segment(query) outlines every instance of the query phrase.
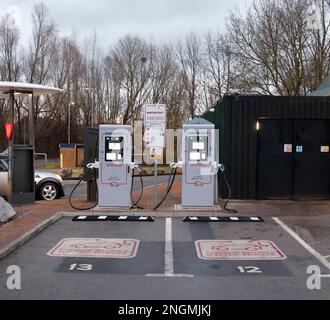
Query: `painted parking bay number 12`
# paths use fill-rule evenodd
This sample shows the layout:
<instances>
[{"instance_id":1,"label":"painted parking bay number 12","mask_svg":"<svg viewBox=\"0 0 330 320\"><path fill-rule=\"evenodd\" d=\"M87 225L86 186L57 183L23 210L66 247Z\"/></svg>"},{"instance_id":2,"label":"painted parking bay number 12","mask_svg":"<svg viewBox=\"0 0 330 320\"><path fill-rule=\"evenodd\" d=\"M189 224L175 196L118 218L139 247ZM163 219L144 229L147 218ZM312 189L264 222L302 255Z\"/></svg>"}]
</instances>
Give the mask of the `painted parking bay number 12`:
<instances>
[{"instance_id":1,"label":"painted parking bay number 12","mask_svg":"<svg viewBox=\"0 0 330 320\"><path fill-rule=\"evenodd\" d=\"M241 272L239 273L246 274L263 274L263 271L258 267L253 266L249 266L243 267L244 266L239 266L238 269Z\"/></svg>"}]
</instances>

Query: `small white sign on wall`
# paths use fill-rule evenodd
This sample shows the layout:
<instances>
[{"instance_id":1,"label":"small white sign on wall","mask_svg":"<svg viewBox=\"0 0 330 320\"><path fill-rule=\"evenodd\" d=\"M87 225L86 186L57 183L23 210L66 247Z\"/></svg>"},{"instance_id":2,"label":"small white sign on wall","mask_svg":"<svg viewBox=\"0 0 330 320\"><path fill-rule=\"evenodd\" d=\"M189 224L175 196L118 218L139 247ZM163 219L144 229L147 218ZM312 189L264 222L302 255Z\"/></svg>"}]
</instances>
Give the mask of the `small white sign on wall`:
<instances>
[{"instance_id":1,"label":"small white sign on wall","mask_svg":"<svg viewBox=\"0 0 330 320\"><path fill-rule=\"evenodd\" d=\"M287 153L292 153L293 151L293 145L291 144L285 144L284 147L284 152Z\"/></svg>"},{"instance_id":2,"label":"small white sign on wall","mask_svg":"<svg viewBox=\"0 0 330 320\"><path fill-rule=\"evenodd\" d=\"M321 146L321 153L330 153L330 146Z\"/></svg>"}]
</instances>

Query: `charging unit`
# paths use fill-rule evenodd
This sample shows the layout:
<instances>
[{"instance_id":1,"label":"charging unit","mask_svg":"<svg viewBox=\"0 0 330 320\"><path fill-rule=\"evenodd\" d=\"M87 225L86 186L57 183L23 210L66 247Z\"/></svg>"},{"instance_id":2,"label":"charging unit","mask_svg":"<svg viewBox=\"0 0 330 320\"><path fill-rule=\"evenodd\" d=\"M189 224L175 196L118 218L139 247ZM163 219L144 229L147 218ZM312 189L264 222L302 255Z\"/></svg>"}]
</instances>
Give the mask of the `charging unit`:
<instances>
[{"instance_id":1,"label":"charging unit","mask_svg":"<svg viewBox=\"0 0 330 320\"><path fill-rule=\"evenodd\" d=\"M99 129L90 128L86 128L85 133L85 164L86 168L83 176L72 191L69 197L69 204L73 209L81 211L87 211L95 209L121 209L126 210L137 209L141 210L144 208L139 205L142 199L144 187L141 165L132 162L133 152L133 148L132 127L125 125L100 125ZM82 208L75 205L72 200L74 194L80 185L85 180L90 184L88 190L93 182L97 192L95 194L96 199L92 201L93 207L86 207ZM141 192L137 201L133 200L134 170L139 173L141 185ZM146 219L142 221L151 221Z\"/></svg>"},{"instance_id":2,"label":"charging unit","mask_svg":"<svg viewBox=\"0 0 330 320\"><path fill-rule=\"evenodd\" d=\"M230 184L225 172L226 170L225 166L219 162L219 132L211 122L201 118L197 118L183 125L182 136L182 161L170 165L172 169L168 184L166 195L158 205L153 208L156 210L164 203L172 188L176 178L178 169L182 169L182 202L181 207L176 207L179 209L220 209L232 213L237 213L237 211L227 207L231 199L232 194ZM228 189L228 199L224 200L218 193L218 173L221 173Z\"/></svg>"},{"instance_id":3,"label":"charging unit","mask_svg":"<svg viewBox=\"0 0 330 320\"><path fill-rule=\"evenodd\" d=\"M132 130L131 126L105 125L101 125L99 129L99 170L98 193L98 206L102 208L131 208L132 204L131 196L132 178L132 146Z\"/></svg>"},{"instance_id":4,"label":"charging unit","mask_svg":"<svg viewBox=\"0 0 330 320\"><path fill-rule=\"evenodd\" d=\"M218 157L216 132L214 124L202 119L197 118L188 123L183 125L182 152L182 162L180 166L182 169L182 207L213 207L217 205L218 193Z\"/></svg>"}]
</instances>

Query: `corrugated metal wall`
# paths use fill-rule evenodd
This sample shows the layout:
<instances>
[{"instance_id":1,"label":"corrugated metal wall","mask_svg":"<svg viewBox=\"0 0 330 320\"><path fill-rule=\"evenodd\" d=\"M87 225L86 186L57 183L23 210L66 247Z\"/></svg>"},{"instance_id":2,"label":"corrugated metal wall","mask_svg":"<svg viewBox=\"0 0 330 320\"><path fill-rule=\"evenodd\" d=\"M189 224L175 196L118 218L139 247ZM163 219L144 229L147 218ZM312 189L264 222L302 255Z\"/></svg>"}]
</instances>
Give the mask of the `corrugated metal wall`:
<instances>
[{"instance_id":1,"label":"corrugated metal wall","mask_svg":"<svg viewBox=\"0 0 330 320\"><path fill-rule=\"evenodd\" d=\"M207 113L204 118L215 124L220 131L221 138L220 141L220 158L227 168L227 173L232 189L234 199L257 199L258 143L258 133L256 127L257 120L261 118L288 119L330 119L330 97L285 97L251 96L227 96L216 107L214 113ZM226 196L227 192L222 180L220 178L220 189L223 196Z\"/></svg>"}]
</instances>

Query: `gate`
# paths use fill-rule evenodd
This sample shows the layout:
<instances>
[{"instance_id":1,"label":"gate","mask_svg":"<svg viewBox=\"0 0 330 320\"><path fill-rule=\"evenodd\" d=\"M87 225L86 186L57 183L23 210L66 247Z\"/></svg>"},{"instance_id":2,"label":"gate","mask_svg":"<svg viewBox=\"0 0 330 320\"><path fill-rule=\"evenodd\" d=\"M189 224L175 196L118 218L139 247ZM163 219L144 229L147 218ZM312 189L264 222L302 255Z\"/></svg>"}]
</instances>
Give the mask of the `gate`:
<instances>
[{"instance_id":1,"label":"gate","mask_svg":"<svg viewBox=\"0 0 330 320\"><path fill-rule=\"evenodd\" d=\"M257 193L258 199L322 199L326 200L330 199L330 120L291 120L269 119L260 119L259 123L258 146L258 182Z\"/></svg>"}]
</instances>

